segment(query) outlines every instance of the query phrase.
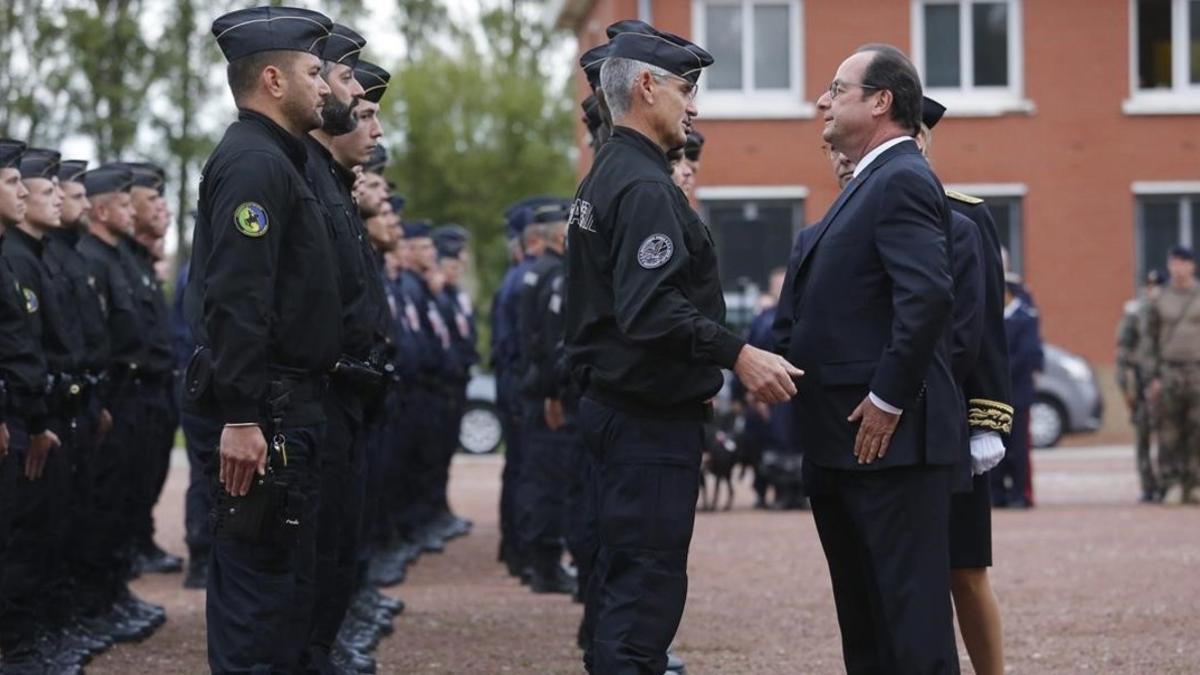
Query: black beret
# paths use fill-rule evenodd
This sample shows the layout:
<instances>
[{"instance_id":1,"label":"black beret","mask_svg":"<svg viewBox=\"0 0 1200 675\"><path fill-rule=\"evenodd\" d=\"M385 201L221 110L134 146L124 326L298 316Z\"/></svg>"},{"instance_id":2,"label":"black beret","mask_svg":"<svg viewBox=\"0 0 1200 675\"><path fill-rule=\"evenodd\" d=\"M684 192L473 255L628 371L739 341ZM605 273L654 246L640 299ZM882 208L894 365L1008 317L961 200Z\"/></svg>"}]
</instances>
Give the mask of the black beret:
<instances>
[{"instance_id":1,"label":"black beret","mask_svg":"<svg viewBox=\"0 0 1200 675\"><path fill-rule=\"evenodd\" d=\"M129 167L122 163L110 163L98 167L83 174L82 179L85 185L88 197L109 193L129 191L133 183L133 176Z\"/></svg>"},{"instance_id":2,"label":"black beret","mask_svg":"<svg viewBox=\"0 0 1200 675\"><path fill-rule=\"evenodd\" d=\"M217 18L212 25L212 32L227 61L231 62L258 52L279 50L307 52L320 58L333 26L332 21L321 13L300 8L265 6L234 11Z\"/></svg>"},{"instance_id":3,"label":"black beret","mask_svg":"<svg viewBox=\"0 0 1200 675\"><path fill-rule=\"evenodd\" d=\"M698 130L692 129L687 135L684 147L684 154L688 160L695 161L699 161L705 140L705 137Z\"/></svg>"},{"instance_id":4,"label":"black beret","mask_svg":"<svg viewBox=\"0 0 1200 675\"><path fill-rule=\"evenodd\" d=\"M23 179L34 178L44 178L51 179L57 176L61 155L58 151L40 148L28 148L21 157L20 164L21 175Z\"/></svg>"},{"instance_id":5,"label":"black beret","mask_svg":"<svg viewBox=\"0 0 1200 675\"><path fill-rule=\"evenodd\" d=\"M82 174L87 170L88 160L64 160L60 162L60 167L58 175L60 182L80 182Z\"/></svg>"},{"instance_id":6,"label":"black beret","mask_svg":"<svg viewBox=\"0 0 1200 675\"><path fill-rule=\"evenodd\" d=\"M584 114L584 121L589 130L594 130L600 127L603 123L603 118L601 112L599 100L593 93L587 97L581 104L581 108Z\"/></svg>"},{"instance_id":7,"label":"black beret","mask_svg":"<svg viewBox=\"0 0 1200 675\"><path fill-rule=\"evenodd\" d=\"M395 213L401 213L405 207L406 203L406 198L402 195L392 195L387 199Z\"/></svg>"},{"instance_id":8,"label":"black beret","mask_svg":"<svg viewBox=\"0 0 1200 675\"><path fill-rule=\"evenodd\" d=\"M427 238L431 237L431 233L432 227L430 221L426 220L414 220L403 223L404 235L405 239Z\"/></svg>"},{"instance_id":9,"label":"black beret","mask_svg":"<svg viewBox=\"0 0 1200 675\"><path fill-rule=\"evenodd\" d=\"M165 171L159 166L155 164L147 162L126 162L125 164L129 169L132 175L132 186L150 188L156 190L162 190L165 185Z\"/></svg>"},{"instance_id":10,"label":"black beret","mask_svg":"<svg viewBox=\"0 0 1200 675\"><path fill-rule=\"evenodd\" d=\"M610 40L622 33L631 32L647 34L653 34L657 32L650 24L640 20L620 20L610 25L606 30L606 35Z\"/></svg>"},{"instance_id":11,"label":"black beret","mask_svg":"<svg viewBox=\"0 0 1200 675\"><path fill-rule=\"evenodd\" d=\"M360 54L366 43L365 38L353 30L341 24L334 24L329 38L325 43L321 56L322 60L348 66L352 69L356 68L359 61Z\"/></svg>"},{"instance_id":12,"label":"black beret","mask_svg":"<svg viewBox=\"0 0 1200 675\"><path fill-rule=\"evenodd\" d=\"M944 106L930 98L925 96L922 103L922 122L928 129L933 129L943 116L946 110Z\"/></svg>"},{"instance_id":13,"label":"black beret","mask_svg":"<svg viewBox=\"0 0 1200 675\"><path fill-rule=\"evenodd\" d=\"M383 144L377 144L373 149L368 159L363 166L364 171L378 174L382 174L387 165L387 151Z\"/></svg>"},{"instance_id":14,"label":"black beret","mask_svg":"<svg viewBox=\"0 0 1200 675\"><path fill-rule=\"evenodd\" d=\"M1171 248L1168 256L1173 259L1187 260L1194 262L1195 258L1193 250L1189 247L1181 245L1178 245Z\"/></svg>"},{"instance_id":15,"label":"black beret","mask_svg":"<svg viewBox=\"0 0 1200 675\"><path fill-rule=\"evenodd\" d=\"M695 83L698 79L702 69L713 63L713 57L708 52L691 42L679 36L650 28L651 32L623 32L616 35L610 43L608 58L626 58L657 66L673 74Z\"/></svg>"},{"instance_id":16,"label":"black beret","mask_svg":"<svg viewBox=\"0 0 1200 675\"><path fill-rule=\"evenodd\" d=\"M584 72L590 87L594 91L598 90L600 86L600 75L602 66L608 56L610 45L609 43L605 43L587 50L580 58L580 65Z\"/></svg>"},{"instance_id":17,"label":"black beret","mask_svg":"<svg viewBox=\"0 0 1200 675\"><path fill-rule=\"evenodd\" d=\"M386 91L390 78L390 73L378 66L366 61L360 60L354 70L354 75L364 90L363 98L374 103L379 103Z\"/></svg>"},{"instance_id":18,"label":"black beret","mask_svg":"<svg viewBox=\"0 0 1200 675\"><path fill-rule=\"evenodd\" d=\"M27 147L25 143L20 141L5 138L0 140L0 168L18 168L21 157Z\"/></svg>"}]
</instances>

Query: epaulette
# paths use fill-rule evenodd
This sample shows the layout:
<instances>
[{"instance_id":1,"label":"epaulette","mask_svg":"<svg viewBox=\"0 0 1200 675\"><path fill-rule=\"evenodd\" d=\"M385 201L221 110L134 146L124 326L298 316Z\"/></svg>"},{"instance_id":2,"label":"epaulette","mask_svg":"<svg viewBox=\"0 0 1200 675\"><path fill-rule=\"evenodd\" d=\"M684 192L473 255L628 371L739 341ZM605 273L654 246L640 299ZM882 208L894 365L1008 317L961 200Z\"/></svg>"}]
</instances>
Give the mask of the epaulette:
<instances>
[{"instance_id":1,"label":"epaulette","mask_svg":"<svg viewBox=\"0 0 1200 675\"><path fill-rule=\"evenodd\" d=\"M1141 304L1138 300L1134 299L1135 300L1129 300L1125 303L1124 308L1124 313L1131 315L1135 315L1140 312Z\"/></svg>"},{"instance_id":2,"label":"epaulette","mask_svg":"<svg viewBox=\"0 0 1200 675\"><path fill-rule=\"evenodd\" d=\"M981 204L984 200L980 198L965 194L954 190L946 189L945 192L946 196L951 199L973 205Z\"/></svg>"},{"instance_id":3,"label":"epaulette","mask_svg":"<svg viewBox=\"0 0 1200 675\"><path fill-rule=\"evenodd\" d=\"M1011 433L1014 409L1006 404L985 399L971 399L968 403L968 423L970 428L997 432L1007 434Z\"/></svg>"}]
</instances>

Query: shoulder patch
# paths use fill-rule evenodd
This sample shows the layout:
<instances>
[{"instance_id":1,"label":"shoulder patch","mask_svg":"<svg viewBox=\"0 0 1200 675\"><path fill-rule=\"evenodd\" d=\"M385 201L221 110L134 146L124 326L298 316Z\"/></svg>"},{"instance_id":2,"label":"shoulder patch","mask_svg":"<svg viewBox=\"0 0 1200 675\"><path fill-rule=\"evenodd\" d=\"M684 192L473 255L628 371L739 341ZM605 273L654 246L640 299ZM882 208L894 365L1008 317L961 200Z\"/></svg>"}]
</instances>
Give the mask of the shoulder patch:
<instances>
[{"instance_id":1,"label":"shoulder patch","mask_svg":"<svg viewBox=\"0 0 1200 675\"><path fill-rule=\"evenodd\" d=\"M983 203L983 199L952 190L946 188L945 193L948 198L968 204L975 205Z\"/></svg>"},{"instance_id":2,"label":"shoulder patch","mask_svg":"<svg viewBox=\"0 0 1200 675\"><path fill-rule=\"evenodd\" d=\"M37 312L39 308L39 301L37 295L32 289L26 288L22 288L22 293L24 297L26 309L28 313L32 314Z\"/></svg>"},{"instance_id":3,"label":"shoulder patch","mask_svg":"<svg viewBox=\"0 0 1200 675\"><path fill-rule=\"evenodd\" d=\"M674 245L670 237L661 233L651 235L644 240L637 251L637 260L640 266L648 270L658 268L666 264L672 257L674 250Z\"/></svg>"},{"instance_id":4,"label":"shoulder patch","mask_svg":"<svg viewBox=\"0 0 1200 675\"><path fill-rule=\"evenodd\" d=\"M248 237L256 238L265 235L269 228L269 217L266 210L259 204L254 202L246 202L237 207L234 213L234 223L239 232Z\"/></svg>"},{"instance_id":5,"label":"shoulder patch","mask_svg":"<svg viewBox=\"0 0 1200 675\"><path fill-rule=\"evenodd\" d=\"M523 277L523 284L527 286L536 286L538 282L539 276L536 272L530 270L526 271Z\"/></svg>"}]
</instances>

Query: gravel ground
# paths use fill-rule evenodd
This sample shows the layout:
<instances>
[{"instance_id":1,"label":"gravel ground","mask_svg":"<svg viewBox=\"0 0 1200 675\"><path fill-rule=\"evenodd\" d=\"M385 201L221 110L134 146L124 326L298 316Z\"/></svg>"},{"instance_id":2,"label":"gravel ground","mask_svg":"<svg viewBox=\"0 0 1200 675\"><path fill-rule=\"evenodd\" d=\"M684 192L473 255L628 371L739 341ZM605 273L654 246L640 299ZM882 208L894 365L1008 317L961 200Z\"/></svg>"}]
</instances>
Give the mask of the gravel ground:
<instances>
[{"instance_id":1,"label":"gravel ground","mask_svg":"<svg viewBox=\"0 0 1200 675\"><path fill-rule=\"evenodd\" d=\"M1039 508L1025 512L997 511L994 519L995 555L994 584L1003 608L1009 673L1200 673L1200 507L1136 505L1132 450L1121 446L1071 448L1041 452L1034 457ZM739 485L734 511L699 515L690 559L691 589L676 647L693 675L834 673L842 671L837 627L827 570L810 515L802 512L774 513L751 510L748 485ZM582 673L574 638L581 609L562 596L534 596L505 575L495 560L500 459L464 457L454 468L451 497L457 510L477 523L472 536L453 542L444 554L423 557L397 592L409 606L379 650L380 673ZM96 660L87 670L94 674L205 673L204 592L182 590L179 575L138 580L134 587L143 598L166 605L170 619L158 634L140 645L120 647ZM182 555L181 504L187 469L178 455L158 515L160 544ZM964 651L963 670L971 672Z\"/></svg>"}]
</instances>

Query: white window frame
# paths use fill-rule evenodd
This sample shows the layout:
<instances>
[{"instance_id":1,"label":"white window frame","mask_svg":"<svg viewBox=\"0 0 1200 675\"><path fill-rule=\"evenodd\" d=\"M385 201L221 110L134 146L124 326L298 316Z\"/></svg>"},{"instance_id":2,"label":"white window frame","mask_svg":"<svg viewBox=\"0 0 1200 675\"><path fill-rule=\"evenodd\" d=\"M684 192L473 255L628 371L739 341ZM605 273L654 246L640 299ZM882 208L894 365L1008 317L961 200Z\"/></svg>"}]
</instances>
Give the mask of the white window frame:
<instances>
[{"instance_id":1,"label":"white window frame","mask_svg":"<svg viewBox=\"0 0 1200 675\"><path fill-rule=\"evenodd\" d=\"M1135 283L1144 277L1148 270L1141 268L1144 256L1145 226L1143 204L1143 198L1167 197L1178 201L1180 216L1178 239L1181 245L1195 248L1200 242L1194 241L1192 235L1192 227L1196 222L1200 222L1200 215L1193 207L1193 201L1200 198L1200 181L1138 181L1131 184L1135 200Z\"/></svg>"},{"instance_id":2,"label":"white window frame","mask_svg":"<svg viewBox=\"0 0 1200 675\"><path fill-rule=\"evenodd\" d=\"M1014 234L1010 229L1010 236L1015 237L1017 251L1012 250L1011 241L999 242L1008 252L1015 271L1023 275L1027 273L1026 242L1026 209L1028 186L1023 183L946 183L944 188L984 199L1014 199L1019 201L1018 229Z\"/></svg>"},{"instance_id":3,"label":"white window frame","mask_svg":"<svg viewBox=\"0 0 1200 675\"><path fill-rule=\"evenodd\" d=\"M1200 84L1190 84L1189 26L1188 15L1191 6L1189 0L1172 0L1172 87L1168 89L1139 89L1138 34L1139 19L1136 0L1128 0L1129 34L1129 77L1130 97L1122 103L1123 113L1130 115L1159 115L1200 114Z\"/></svg>"},{"instance_id":4,"label":"white window frame","mask_svg":"<svg viewBox=\"0 0 1200 675\"><path fill-rule=\"evenodd\" d=\"M743 90L712 90L707 87L706 76L701 76L697 104L701 118L716 119L809 119L815 116L815 104L804 101L805 69L803 56L804 40L804 27L803 0L762 0L770 4L786 4L789 8L789 64L790 83L788 89L760 90L752 89L750 85L753 79L754 61L751 9L756 0L692 0L692 34L698 45L707 33L707 5L741 6L743 23L742 68Z\"/></svg>"},{"instance_id":5,"label":"white window frame","mask_svg":"<svg viewBox=\"0 0 1200 675\"><path fill-rule=\"evenodd\" d=\"M956 5L960 7L960 71L967 84L957 87L926 87L925 93L947 107L946 117L988 117L1014 113L1033 113L1035 105L1024 97L1023 15L1022 0L987 0L991 2L1005 2L1008 7L1009 28L1008 33L1008 68L1009 82L1007 86L973 86L974 76L973 29L970 22L971 12L966 11L968 6L979 0L911 0L912 55L921 77L925 81L925 52L926 40L923 8L928 5Z\"/></svg>"}]
</instances>

